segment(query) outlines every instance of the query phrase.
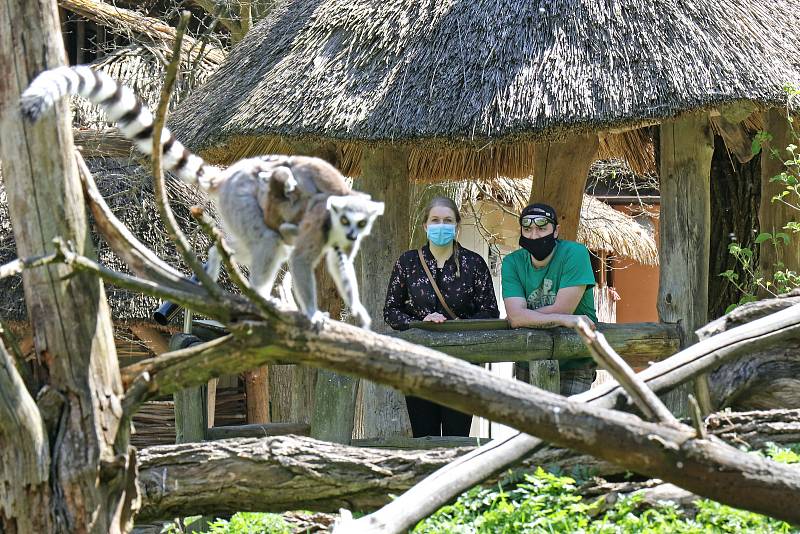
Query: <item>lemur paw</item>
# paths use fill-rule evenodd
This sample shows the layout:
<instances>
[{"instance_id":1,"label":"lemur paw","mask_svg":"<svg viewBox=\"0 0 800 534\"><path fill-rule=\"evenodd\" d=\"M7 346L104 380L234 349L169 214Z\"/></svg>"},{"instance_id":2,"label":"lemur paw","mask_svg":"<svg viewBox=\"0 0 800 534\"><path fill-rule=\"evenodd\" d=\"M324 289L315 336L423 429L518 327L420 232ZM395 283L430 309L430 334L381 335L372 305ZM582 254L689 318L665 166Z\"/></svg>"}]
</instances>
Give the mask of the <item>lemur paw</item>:
<instances>
[{"instance_id":1,"label":"lemur paw","mask_svg":"<svg viewBox=\"0 0 800 534\"><path fill-rule=\"evenodd\" d=\"M371 326L371 319L365 307L360 304L351 308L351 314L358 322L363 329L369 330Z\"/></svg>"},{"instance_id":2,"label":"lemur paw","mask_svg":"<svg viewBox=\"0 0 800 534\"><path fill-rule=\"evenodd\" d=\"M313 326L321 326L325 320L329 319L329 313L316 310L309 316L309 320L310 320Z\"/></svg>"}]
</instances>

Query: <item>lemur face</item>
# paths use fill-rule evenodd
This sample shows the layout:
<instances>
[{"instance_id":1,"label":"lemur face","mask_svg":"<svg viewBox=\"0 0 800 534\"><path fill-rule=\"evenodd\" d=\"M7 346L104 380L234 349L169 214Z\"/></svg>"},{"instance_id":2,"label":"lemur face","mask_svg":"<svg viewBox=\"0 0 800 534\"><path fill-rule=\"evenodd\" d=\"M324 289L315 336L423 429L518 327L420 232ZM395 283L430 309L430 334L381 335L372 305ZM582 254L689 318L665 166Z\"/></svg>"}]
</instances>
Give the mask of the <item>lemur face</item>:
<instances>
[{"instance_id":1,"label":"lemur face","mask_svg":"<svg viewBox=\"0 0 800 534\"><path fill-rule=\"evenodd\" d=\"M379 202L373 202L367 196L351 195L345 196L332 196L328 198L328 207L331 217L331 233L329 241L344 246L357 242L360 238L369 234L373 223L376 217L383 214L384 204Z\"/></svg>"}]
</instances>

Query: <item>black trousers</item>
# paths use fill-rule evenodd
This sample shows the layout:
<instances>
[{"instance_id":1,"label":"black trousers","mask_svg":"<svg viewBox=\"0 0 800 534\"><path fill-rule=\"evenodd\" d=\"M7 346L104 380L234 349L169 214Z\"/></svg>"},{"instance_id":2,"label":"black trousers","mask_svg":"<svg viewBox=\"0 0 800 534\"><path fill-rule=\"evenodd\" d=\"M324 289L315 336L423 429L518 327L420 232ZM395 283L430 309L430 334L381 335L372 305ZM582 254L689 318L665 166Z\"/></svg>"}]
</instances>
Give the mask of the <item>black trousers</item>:
<instances>
[{"instance_id":1,"label":"black trousers","mask_svg":"<svg viewBox=\"0 0 800 534\"><path fill-rule=\"evenodd\" d=\"M418 397L406 396L406 403L412 428L413 437L436 436L468 436L473 415L463 413Z\"/></svg>"}]
</instances>

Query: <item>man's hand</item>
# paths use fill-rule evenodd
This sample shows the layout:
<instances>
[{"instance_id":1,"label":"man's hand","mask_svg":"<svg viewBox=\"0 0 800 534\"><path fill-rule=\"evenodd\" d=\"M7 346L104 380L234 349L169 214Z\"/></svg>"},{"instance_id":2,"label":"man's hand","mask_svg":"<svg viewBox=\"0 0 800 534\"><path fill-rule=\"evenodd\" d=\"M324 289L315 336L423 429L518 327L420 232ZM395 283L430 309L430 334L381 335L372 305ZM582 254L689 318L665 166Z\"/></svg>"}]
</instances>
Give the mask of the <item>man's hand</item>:
<instances>
[{"instance_id":1,"label":"man's hand","mask_svg":"<svg viewBox=\"0 0 800 534\"><path fill-rule=\"evenodd\" d=\"M582 319L586 321L590 326L593 331L596 327L594 323L588 316L584 315L559 315L561 326L568 328L576 328Z\"/></svg>"},{"instance_id":2,"label":"man's hand","mask_svg":"<svg viewBox=\"0 0 800 534\"><path fill-rule=\"evenodd\" d=\"M448 319L441 314L437 312L433 312L425 316L426 317L422 320L425 321L429 321L437 323L441 323L446 321Z\"/></svg>"}]
</instances>

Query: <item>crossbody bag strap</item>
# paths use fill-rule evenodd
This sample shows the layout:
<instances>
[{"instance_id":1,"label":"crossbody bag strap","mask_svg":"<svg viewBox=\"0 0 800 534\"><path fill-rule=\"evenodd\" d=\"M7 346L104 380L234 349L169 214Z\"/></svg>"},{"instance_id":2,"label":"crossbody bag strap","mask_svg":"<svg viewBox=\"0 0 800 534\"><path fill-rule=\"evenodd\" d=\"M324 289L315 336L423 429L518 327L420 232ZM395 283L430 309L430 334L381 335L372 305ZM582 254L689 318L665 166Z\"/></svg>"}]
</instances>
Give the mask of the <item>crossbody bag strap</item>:
<instances>
[{"instance_id":1,"label":"crossbody bag strap","mask_svg":"<svg viewBox=\"0 0 800 534\"><path fill-rule=\"evenodd\" d=\"M453 311L445 301L443 296L435 281L423 255L422 248L417 250L420 261L425 272L430 282L439 301L452 320L458 319L457 315Z\"/></svg>"}]
</instances>

